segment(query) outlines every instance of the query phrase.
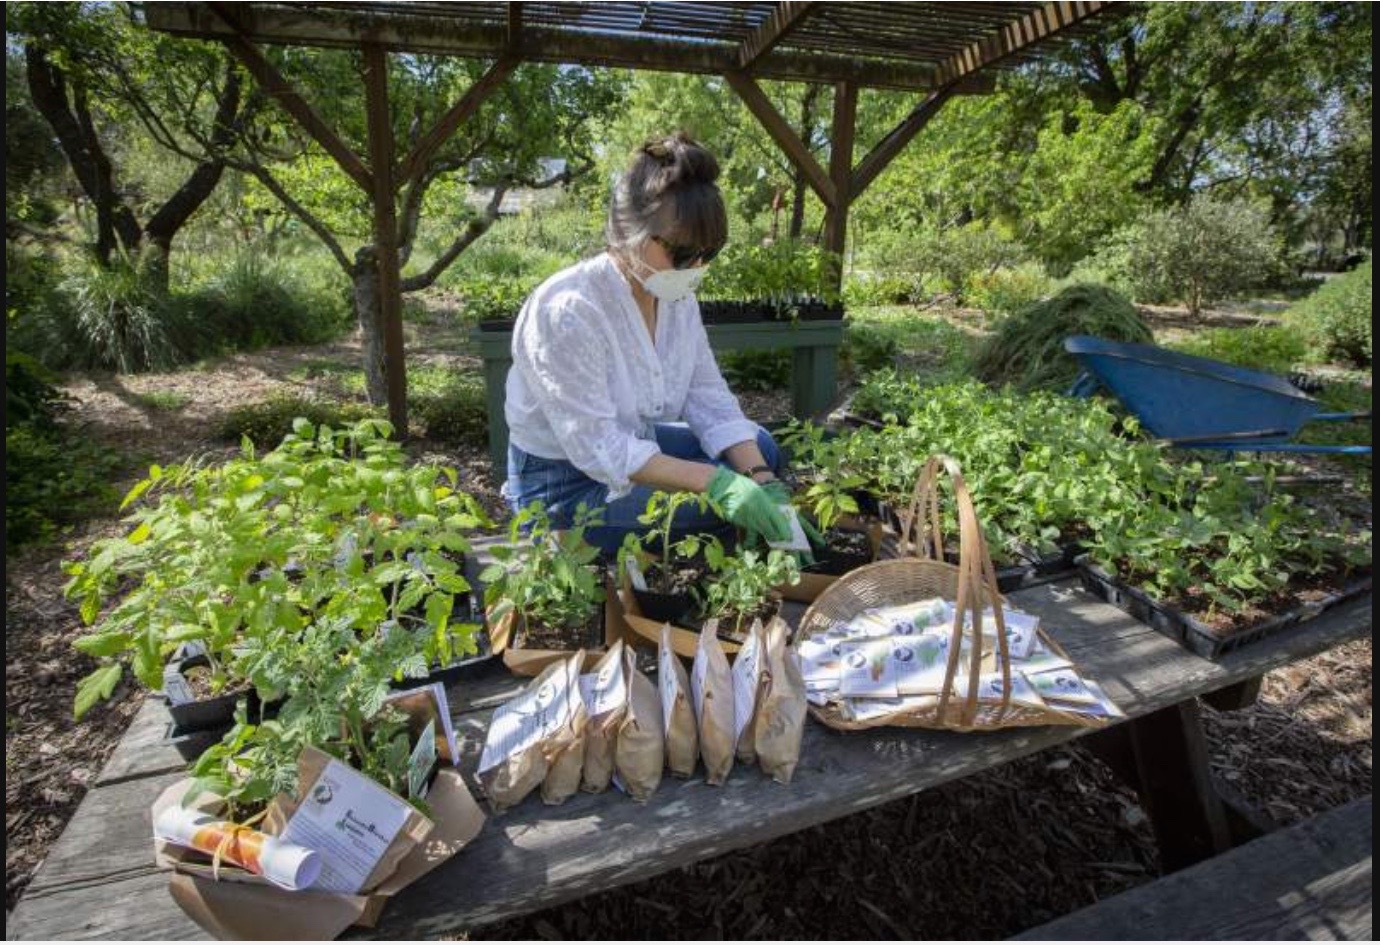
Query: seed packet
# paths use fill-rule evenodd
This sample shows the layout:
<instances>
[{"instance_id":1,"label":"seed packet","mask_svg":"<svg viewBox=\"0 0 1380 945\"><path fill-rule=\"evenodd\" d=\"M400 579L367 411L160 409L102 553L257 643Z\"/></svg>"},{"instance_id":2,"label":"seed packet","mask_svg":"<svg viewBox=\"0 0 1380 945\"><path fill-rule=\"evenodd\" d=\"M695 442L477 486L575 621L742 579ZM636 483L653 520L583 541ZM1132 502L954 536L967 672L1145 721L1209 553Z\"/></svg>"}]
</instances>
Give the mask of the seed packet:
<instances>
[{"instance_id":1,"label":"seed packet","mask_svg":"<svg viewBox=\"0 0 1380 945\"><path fill-rule=\"evenodd\" d=\"M1098 705L1080 705L1075 709L1071 707L1073 711L1102 718L1124 718L1124 714L1108 696L1098 683L1089 679L1083 679L1084 684L1098 699Z\"/></svg>"},{"instance_id":2,"label":"seed packet","mask_svg":"<svg viewBox=\"0 0 1380 945\"><path fill-rule=\"evenodd\" d=\"M1041 643L1037 642L1030 655L1024 659L1012 658L1013 669L1029 674L1069 668L1073 668L1073 663L1067 658L1059 655Z\"/></svg>"},{"instance_id":3,"label":"seed packet","mask_svg":"<svg viewBox=\"0 0 1380 945\"><path fill-rule=\"evenodd\" d=\"M573 700L573 707L567 724L547 742L548 770L541 787L541 797L547 805L561 804L580 790L584 764L587 715L583 697ZM578 663L574 669L578 674Z\"/></svg>"},{"instance_id":4,"label":"seed packet","mask_svg":"<svg viewBox=\"0 0 1380 945\"><path fill-rule=\"evenodd\" d=\"M736 743L734 736L734 697L732 672L717 636L717 619L705 622L701 631L691 674L691 693L697 721L700 755L705 764L707 784L722 785L732 769Z\"/></svg>"},{"instance_id":5,"label":"seed packet","mask_svg":"<svg viewBox=\"0 0 1380 945\"><path fill-rule=\"evenodd\" d=\"M1003 613L1008 649L1013 660L1026 659L1031 655L1038 640L1039 617L1011 608L1004 608ZM983 611L983 634L995 639L996 629L996 615L990 607ZM965 626L971 626L971 614L965 614Z\"/></svg>"},{"instance_id":6,"label":"seed packet","mask_svg":"<svg viewBox=\"0 0 1380 945\"><path fill-rule=\"evenodd\" d=\"M942 689L951 645L951 636L946 632L931 632L917 635L897 636L891 639L893 668L898 695L938 694Z\"/></svg>"},{"instance_id":7,"label":"seed packet","mask_svg":"<svg viewBox=\"0 0 1380 945\"><path fill-rule=\"evenodd\" d=\"M840 648L841 641L822 635L816 635L799 643L797 649L797 654L800 660L802 675L807 687L813 690L834 691L838 689L842 665L842 660Z\"/></svg>"},{"instance_id":8,"label":"seed packet","mask_svg":"<svg viewBox=\"0 0 1380 945\"><path fill-rule=\"evenodd\" d=\"M765 682L760 695L757 715L754 725L756 750L762 770L780 784L789 784L799 760L806 713L805 689L797 654L785 645L789 629L780 617L772 619L765 632L766 667Z\"/></svg>"},{"instance_id":9,"label":"seed packet","mask_svg":"<svg viewBox=\"0 0 1380 945\"><path fill-rule=\"evenodd\" d=\"M1045 701L1025 677L1019 672L1013 670L1010 675L1011 688L1010 703L1040 708L1046 707ZM1003 675L999 672L982 675L979 679L978 700L984 703L1001 703L1004 690ZM961 688L956 680L955 687L956 693L966 696L968 682L964 678Z\"/></svg>"},{"instance_id":10,"label":"seed packet","mask_svg":"<svg viewBox=\"0 0 1380 945\"><path fill-rule=\"evenodd\" d=\"M1088 687L1076 671L1071 668L1035 673L1024 673L1032 686L1048 702L1080 706L1100 704L1100 700Z\"/></svg>"},{"instance_id":11,"label":"seed packet","mask_svg":"<svg viewBox=\"0 0 1380 945\"><path fill-rule=\"evenodd\" d=\"M892 635L912 635L930 629L952 624L954 611L952 605L938 597L923 600L910 604L891 606L873 609L870 613L872 617L886 623Z\"/></svg>"},{"instance_id":12,"label":"seed packet","mask_svg":"<svg viewBox=\"0 0 1380 945\"><path fill-rule=\"evenodd\" d=\"M619 727L614 749L614 766L620 786L636 801L646 801L659 785L665 765L665 739L659 690L637 666L633 652L624 648L624 673L628 686L627 708Z\"/></svg>"},{"instance_id":13,"label":"seed packet","mask_svg":"<svg viewBox=\"0 0 1380 945\"><path fill-rule=\"evenodd\" d=\"M734 739L737 760L745 764L753 764L756 760L755 735L754 722L764 675L763 629L760 619L754 619L746 637L733 663L732 670L734 713Z\"/></svg>"},{"instance_id":14,"label":"seed packet","mask_svg":"<svg viewBox=\"0 0 1380 945\"><path fill-rule=\"evenodd\" d=\"M860 722L892 715L901 712L912 712L932 708L938 703L938 696L908 696L891 699L844 699L841 704L841 714L847 719Z\"/></svg>"},{"instance_id":15,"label":"seed packet","mask_svg":"<svg viewBox=\"0 0 1380 945\"><path fill-rule=\"evenodd\" d=\"M659 650L658 677L664 726L667 765L673 775L684 778L690 777L695 769L699 752L696 718L691 703L689 682L686 670L672 647L670 624L663 625Z\"/></svg>"},{"instance_id":16,"label":"seed packet","mask_svg":"<svg viewBox=\"0 0 1380 945\"><path fill-rule=\"evenodd\" d=\"M613 643L592 672L580 677L580 688L587 715L584 754L581 777L581 790L596 793L608 789L614 770L614 747L618 729L626 709L628 691L624 671L624 646L622 640Z\"/></svg>"},{"instance_id":17,"label":"seed packet","mask_svg":"<svg viewBox=\"0 0 1380 945\"><path fill-rule=\"evenodd\" d=\"M495 811L500 812L520 802L545 779L549 768L547 745L571 725L580 699L578 676L584 653L583 649L567 659L551 664L518 696L498 708L490 722L477 773Z\"/></svg>"},{"instance_id":18,"label":"seed packet","mask_svg":"<svg viewBox=\"0 0 1380 945\"><path fill-rule=\"evenodd\" d=\"M889 638L871 640L846 642L841 645L842 664L839 691L842 696L850 698L893 699L898 697L896 674L892 642Z\"/></svg>"}]
</instances>

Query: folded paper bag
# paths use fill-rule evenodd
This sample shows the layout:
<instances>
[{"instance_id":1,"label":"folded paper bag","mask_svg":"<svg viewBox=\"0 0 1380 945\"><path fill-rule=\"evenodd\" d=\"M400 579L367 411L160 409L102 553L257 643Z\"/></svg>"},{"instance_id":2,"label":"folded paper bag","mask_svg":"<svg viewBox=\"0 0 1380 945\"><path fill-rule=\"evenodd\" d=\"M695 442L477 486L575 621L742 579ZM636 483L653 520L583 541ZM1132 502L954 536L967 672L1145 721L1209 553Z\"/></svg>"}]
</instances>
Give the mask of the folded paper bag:
<instances>
[{"instance_id":1,"label":"folded paper bag","mask_svg":"<svg viewBox=\"0 0 1380 945\"><path fill-rule=\"evenodd\" d=\"M246 871L223 864L214 880L209 856L155 839L155 859L159 866L174 870L169 886L173 898L192 920L219 939L264 940L327 940L335 938L352 925L374 925L388 899L456 854L479 834L486 817L455 769L446 767L437 774L425 800L433 819L421 817L401 830L358 895L307 890L288 892ZM298 805L294 797L279 795L272 803L260 828L269 835L280 833ZM299 762L299 796L314 783L331 758L316 749L306 748ZM181 804L193 781L184 779L165 790L152 807L155 822L163 809ZM213 811L224 802L212 794L203 794L186 807L201 811ZM419 837L419 825L428 825Z\"/></svg>"}]
</instances>

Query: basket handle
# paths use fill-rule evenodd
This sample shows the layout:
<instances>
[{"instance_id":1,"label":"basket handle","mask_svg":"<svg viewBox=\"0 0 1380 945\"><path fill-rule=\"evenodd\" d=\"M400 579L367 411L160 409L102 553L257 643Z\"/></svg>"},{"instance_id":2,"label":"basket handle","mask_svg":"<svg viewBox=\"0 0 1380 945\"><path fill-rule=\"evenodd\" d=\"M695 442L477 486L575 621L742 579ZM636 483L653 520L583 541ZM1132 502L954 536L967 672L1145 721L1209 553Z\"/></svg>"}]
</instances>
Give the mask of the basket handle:
<instances>
[{"instance_id":1,"label":"basket handle","mask_svg":"<svg viewBox=\"0 0 1380 945\"><path fill-rule=\"evenodd\" d=\"M897 553L942 561L942 522L939 509L939 475L946 472L951 482L958 514L959 534L959 572L954 622L950 634L950 648L937 714L940 723L971 726L976 720L982 650L983 605L990 600L996 624L996 638L1003 683L1003 693L999 717L1009 711L1011 687L1009 651L1000 594L987 543L958 462L945 454L931 454L921 472L902 522ZM966 693L957 708L957 718L950 717L954 709L950 697L960 658L965 612L971 616L971 641Z\"/></svg>"}]
</instances>

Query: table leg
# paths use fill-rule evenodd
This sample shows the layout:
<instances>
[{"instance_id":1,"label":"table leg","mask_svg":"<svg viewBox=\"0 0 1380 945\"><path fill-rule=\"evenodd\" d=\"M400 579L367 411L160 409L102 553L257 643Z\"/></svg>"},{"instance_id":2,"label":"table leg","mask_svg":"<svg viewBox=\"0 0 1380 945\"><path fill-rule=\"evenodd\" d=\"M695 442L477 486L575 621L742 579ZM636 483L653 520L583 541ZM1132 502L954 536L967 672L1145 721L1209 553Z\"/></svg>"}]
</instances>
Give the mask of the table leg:
<instances>
[{"instance_id":1,"label":"table leg","mask_svg":"<svg viewBox=\"0 0 1380 945\"><path fill-rule=\"evenodd\" d=\"M1263 676L1257 676L1203 695L1201 699L1209 706L1219 711L1232 711L1247 708L1255 704L1262 688Z\"/></svg>"},{"instance_id":2,"label":"table leg","mask_svg":"<svg viewBox=\"0 0 1380 945\"><path fill-rule=\"evenodd\" d=\"M1203 860L1232 847L1232 837L1226 812L1210 775L1206 742L1196 699L1190 699L1089 737L1086 745L1137 790L1149 815L1159 848L1162 868L1167 873Z\"/></svg>"},{"instance_id":3,"label":"table leg","mask_svg":"<svg viewBox=\"0 0 1380 945\"><path fill-rule=\"evenodd\" d=\"M505 412L506 390L506 379L512 361L485 359L483 365L485 375L489 450L495 479L500 483L506 478L508 435Z\"/></svg>"},{"instance_id":4,"label":"table leg","mask_svg":"<svg viewBox=\"0 0 1380 945\"><path fill-rule=\"evenodd\" d=\"M838 348L833 344L794 348L793 355L792 396L794 415L799 419L820 419L831 405L837 393L837 368Z\"/></svg>"}]
</instances>

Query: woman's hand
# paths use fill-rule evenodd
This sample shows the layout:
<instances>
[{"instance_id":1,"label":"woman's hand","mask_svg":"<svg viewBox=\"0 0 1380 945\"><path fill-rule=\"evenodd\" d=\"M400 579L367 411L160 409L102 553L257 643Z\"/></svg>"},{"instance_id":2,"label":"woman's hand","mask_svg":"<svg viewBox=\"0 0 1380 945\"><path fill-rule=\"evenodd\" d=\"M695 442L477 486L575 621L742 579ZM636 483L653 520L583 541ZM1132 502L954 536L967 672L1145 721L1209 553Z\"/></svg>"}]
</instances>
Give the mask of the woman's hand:
<instances>
[{"instance_id":1,"label":"woman's hand","mask_svg":"<svg viewBox=\"0 0 1380 945\"><path fill-rule=\"evenodd\" d=\"M788 542L792 536L790 526L779 506L782 502L747 476L720 466L710 480L706 492L727 520L746 530L760 535L769 542Z\"/></svg>"}]
</instances>

